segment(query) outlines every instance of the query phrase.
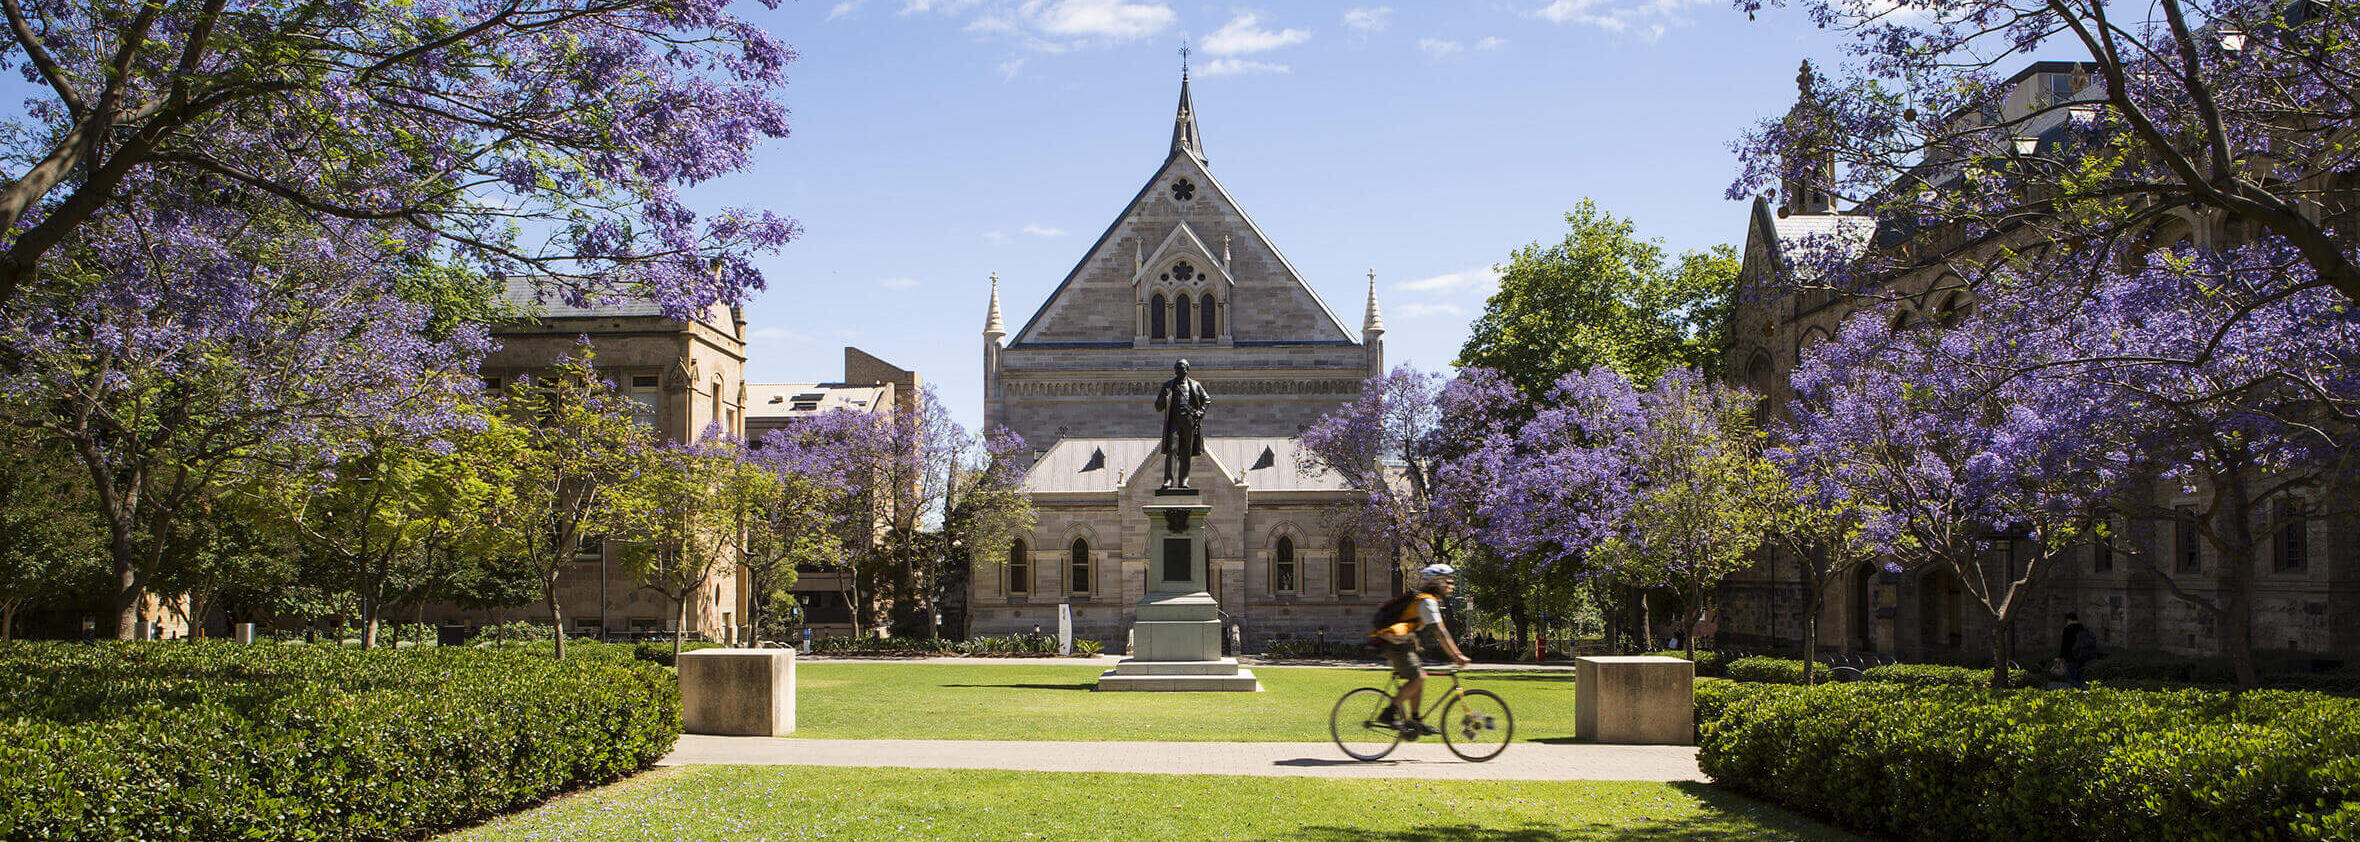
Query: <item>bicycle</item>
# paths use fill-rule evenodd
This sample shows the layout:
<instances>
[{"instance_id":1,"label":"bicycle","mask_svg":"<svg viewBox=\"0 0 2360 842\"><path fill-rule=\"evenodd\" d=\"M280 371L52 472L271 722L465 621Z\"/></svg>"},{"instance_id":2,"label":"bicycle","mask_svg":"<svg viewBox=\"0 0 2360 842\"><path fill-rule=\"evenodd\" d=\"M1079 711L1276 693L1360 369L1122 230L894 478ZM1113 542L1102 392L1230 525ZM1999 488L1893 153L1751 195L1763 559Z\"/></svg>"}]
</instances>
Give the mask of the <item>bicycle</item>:
<instances>
[{"instance_id":1,"label":"bicycle","mask_svg":"<svg viewBox=\"0 0 2360 842\"><path fill-rule=\"evenodd\" d=\"M1513 737L1513 719L1508 707L1498 695L1487 690L1462 688L1458 669L1429 670L1428 675L1451 677L1448 691L1425 693L1428 704L1416 719L1435 722L1449 751L1468 762L1482 762L1496 757ZM1379 719L1393 704L1402 680L1395 676L1387 688L1363 687L1346 692L1331 712L1331 734L1339 748L1355 760L1372 761L1388 755L1405 736L1400 728Z\"/></svg>"}]
</instances>

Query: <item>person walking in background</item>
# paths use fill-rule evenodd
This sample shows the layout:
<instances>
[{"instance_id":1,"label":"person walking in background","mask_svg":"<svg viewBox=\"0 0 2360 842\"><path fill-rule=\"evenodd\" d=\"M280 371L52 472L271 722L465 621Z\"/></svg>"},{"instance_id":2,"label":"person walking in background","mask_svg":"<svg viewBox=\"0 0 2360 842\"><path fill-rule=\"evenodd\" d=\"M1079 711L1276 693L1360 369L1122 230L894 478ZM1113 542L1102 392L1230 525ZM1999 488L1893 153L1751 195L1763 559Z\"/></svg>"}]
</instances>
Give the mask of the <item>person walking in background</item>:
<instances>
[{"instance_id":1,"label":"person walking in background","mask_svg":"<svg viewBox=\"0 0 2360 842\"><path fill-rule=\"evenodd\" d=\"M2083 670L2087 663L2098 656L2096 635L2080 622L2076 612L2066 612L2064 617L2067 622L2060 636L2058 660L2063 664L2067 683L2075 689L2086 689L2087 684L2083 677Z\"/></svg>"}]
</instances>

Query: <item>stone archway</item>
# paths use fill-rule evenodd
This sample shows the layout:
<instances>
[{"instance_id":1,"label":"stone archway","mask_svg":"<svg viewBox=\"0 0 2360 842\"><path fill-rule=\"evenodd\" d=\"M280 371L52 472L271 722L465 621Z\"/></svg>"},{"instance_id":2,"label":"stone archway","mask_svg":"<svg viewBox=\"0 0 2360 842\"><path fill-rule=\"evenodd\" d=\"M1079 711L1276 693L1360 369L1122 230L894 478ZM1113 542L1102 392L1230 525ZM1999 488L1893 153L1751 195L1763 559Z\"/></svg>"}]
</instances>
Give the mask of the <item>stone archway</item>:
<instances>
[{"instance_id":1,"label":"stone archway","mask_svg":"<svg viewBox=\"0 0 2360 842\"><path fill-rule=\"evenodd\" d=\"M1946 567L1936 566L1920 578L1917 589L1919 605L1918 618L1922 654L1957 653L1964 648L1965 595L1963 587L1953 572Z\"/></svg>"}]
</instances>

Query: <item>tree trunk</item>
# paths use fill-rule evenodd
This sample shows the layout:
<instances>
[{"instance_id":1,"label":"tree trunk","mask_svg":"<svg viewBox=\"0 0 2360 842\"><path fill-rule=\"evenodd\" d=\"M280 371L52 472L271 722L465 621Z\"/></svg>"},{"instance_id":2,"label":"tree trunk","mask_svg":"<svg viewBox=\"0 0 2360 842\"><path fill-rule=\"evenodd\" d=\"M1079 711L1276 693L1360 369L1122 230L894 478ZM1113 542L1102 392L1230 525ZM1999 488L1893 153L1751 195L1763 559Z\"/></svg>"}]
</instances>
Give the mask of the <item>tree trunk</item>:
<instances>
[{"instance_id":1,"label":"tree trunk","mask_svg":"<svg viewBox=\"0 0 2360 842\"><path fill-rule=\"evenodd\" d=\"M115 601L117 624L114 637L119 640L132 640L137 624L140 620L140 609L144 594L144 584L139 577L137 563L118 556L116 560L117 586Z\"/></svg>"},{"instance_id":2,"label":"tree trunk","mask_svg":"<svg viewBox=\"0 0 2360 842\"><path fill-rule=\"evenodd\" d=\"M20 601L12 598L7 600L0 600L0 641L13 641L14 618Z\"/></svg>"},{"instance_id":3,"label":"tree trunk","mask_svg":"<svg viewBox=\"0 0 2360 842\"><path fill-rule=\"evenodd\" d=\"M1527 606L1519 599L1510 603L1510 618L1512 630L1511 652L1520 654L1527 651L1528 634L1530 623ZM1511 654L1512 661L1518 654Z\"/></svg>"},{"instance_id":4,"label":"tree trunk","mask_svg":"<svg viewBox=\"0 0 2360 842\"><path fill-rule=\"evenodd\" d=\"M1992 635L1992 655L1994 660L1992 686L1996 690L2009 689L2009 669L2012 652L2012 618L1996 617L1993 624Z\"/></svg>"},{"instance_id":5,"label":"tree trunk","mask_svg":"<svg viewBox=\"0 0 2360 842\"><path fill-rule=\"evenodd\" d=\"M1802 578L1806 588L1807 600L1803 623L1804 685L1814 684L1814 670L1817 659L1818 645L1817 625L1824 606L1824 582L1808 562L1802 566Z\"/></svg>"},{"instance_id":6,"label":"tree trunk","mask_svg":"<svg viewBox=\"0 0 2360 842\"><path fill-rule=\"evenodd\" d=\"M562 661L566 656L566 636L563 630L563 617L556 589L556 576L553 575L544 582L545 603L553 625L554 657Z\"/></svg>"},{"instance_id":7,"label":"tree trunk","mask_svg":"<svg viewBox=\"0 0 2360 842\"><path fill-rule=\"evenodd\" d=\"M374 649L377 645L381 604L376 597L364 595L362 598L363 626L361 645L364 650Z\"/></svg>"},{"instance_id":8,"label":"tree trunk","mask_svg":"<svg viewBox=\"0 0 2360 842\"><path fill-rule=\"evenodd\" d=\"M674 631L674 662L676 665L683 648L685 617L685 604L689 594L684 594L675 600Z\"/></svg>"}]
</instances>

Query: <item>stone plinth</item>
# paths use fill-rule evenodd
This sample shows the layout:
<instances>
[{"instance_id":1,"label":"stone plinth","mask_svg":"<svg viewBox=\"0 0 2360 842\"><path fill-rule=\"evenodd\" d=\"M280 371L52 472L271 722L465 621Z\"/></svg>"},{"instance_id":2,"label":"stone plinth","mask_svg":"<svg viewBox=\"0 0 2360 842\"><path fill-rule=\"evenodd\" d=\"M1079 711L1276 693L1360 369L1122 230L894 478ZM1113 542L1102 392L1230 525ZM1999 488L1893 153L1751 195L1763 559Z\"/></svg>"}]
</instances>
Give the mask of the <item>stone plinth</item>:
<instances>
[{"instance_id":1,"label":"stone plinth","mask_svg":"<svg viewBox=\"0 0 2360 842\"><path fill-rule=\"evenodd\" d=\"M1104 691L1257 691L1261 689L1252 671L1239 668L1234 658L1221 657L1221 631L1217 602L1206 590L1204 517L1212 507L1194 502L1196 493L1187 489L1158 492L1158 504L1143 507L1150 521L1147 594L1137 603L1129 657L1101 675L1096 689Z\"/></svg>"},{"instance_id":2,"label":"stone plinth","mask_svg":"<svg viewBox=\"0 0 2360 842\"><path fill-rule=\"evenodd\" d=\"M1578 739L1603 743L1693 745L1694 741L1694 664L1686 659L1657 656L1577 657L1576 728Z\"/></svg>"},{"instance_id":3,"label":"stone plinth","mask_svg":"<svg viewBox=\"0 0 2360 842\"><path fill-rule=\"evenodd\" d=\"M683 709L683 729L686 733L740 736L782 736L795 731L795 661L792 649L705 649L681 653L677 661Z\"/></svg>"}]
</instances>

